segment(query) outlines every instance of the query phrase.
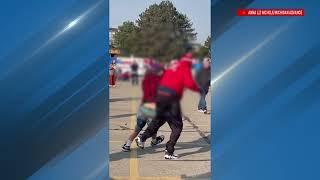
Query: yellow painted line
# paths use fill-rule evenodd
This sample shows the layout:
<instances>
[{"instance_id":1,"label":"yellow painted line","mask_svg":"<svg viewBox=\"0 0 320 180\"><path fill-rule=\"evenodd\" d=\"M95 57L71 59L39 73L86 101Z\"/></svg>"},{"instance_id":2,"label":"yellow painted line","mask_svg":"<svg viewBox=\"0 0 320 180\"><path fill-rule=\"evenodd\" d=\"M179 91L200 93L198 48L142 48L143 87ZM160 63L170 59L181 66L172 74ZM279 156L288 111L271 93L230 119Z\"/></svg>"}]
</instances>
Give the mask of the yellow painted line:
<instances>
[{"instance_id":1,"label":"yellow painted line","mask_svg":"<svg viewBox=\"0 0 320 180\"><path fill-rule=\"evenodd\" d=\"M110 177L110 180L127 180L130 178L128 177L123 176L125 177L123 177L117 176L114 176Z\"/></svg>"},{"instance_id":2,"label":"yellow painted line","mask_svg":"<svg viewBox=\"0 0 320 180\"><path fill-rule=\"evenodd\" d=\"M169 177L171 176L167 177L163 176L164 177L142 177L138 180L181 180L181 177L173 177L175 176Z\"/></svg>"},{"instance_id":3,"label":"yellow painted line","mask_svg":"<svg viewBox=\"0 0 320 180\"><path fill-rule=\"evenodd\" d=\"M132 145L132 149L130 152L130 160L129 164L130 171L129 176L113 176L109 178L112 180L181 180L182 178L178 176L170 176L150 177L143 177L139 176L138 168L137 149L135 142L133 142ZM131 109L132 113L136 113L137 109L137 105L135 100L132 100L131 103ZM131 129L135 128L136 122L136 116L131 116L130 123ZM123 141L109 141L109 143L123 143ZM136 97L137 93L136 88L133 92L133 96L131 97Z\"/></svg>"},{"instance_id":4,"label":"yellow painted line","mask_svg":"<svg viewBox=\"0 0 320 180\"><path fill-rule=\"evenodd\" d=\"M138 168L137 151L137 147L135 143L133 141L132 146L133 147L132 150L130 152L130 163L129 161L130 167L130 171L129 176L130 174L130 180L137 180L139 176ZM137 105L135 101L133 99L131 102L131 111L132 113L136 113L137 109ZM130 123L132 130L135 126L136 122L136 116L131 116L131 119ZM133 90L133 96L131 97L136 97L136 90Z\"/></svg>"},{"instance_id":5,"label":"yellow painted line","mask_svg":"<svg viewBox=\"0 0 320 180\"><path fill-rule=\"evenodd\" d=\"M124 141L109 141L109 143L124 143Z\"/></svg>"},{"instance_id":6,"label":"yellow painted line","mask_svg":"<svg viewBox=\"0 0 320 180\"><path fill-rule=\"evenodd\" d=\"M137 177L136 180L181 180L182 178L178 176L162 176L158 177ZM114 180L126 180L131 179L130 175L129 177L125 176L121 177L122 176L114 176L109 179Z\"/></svg>"}]
</instances>

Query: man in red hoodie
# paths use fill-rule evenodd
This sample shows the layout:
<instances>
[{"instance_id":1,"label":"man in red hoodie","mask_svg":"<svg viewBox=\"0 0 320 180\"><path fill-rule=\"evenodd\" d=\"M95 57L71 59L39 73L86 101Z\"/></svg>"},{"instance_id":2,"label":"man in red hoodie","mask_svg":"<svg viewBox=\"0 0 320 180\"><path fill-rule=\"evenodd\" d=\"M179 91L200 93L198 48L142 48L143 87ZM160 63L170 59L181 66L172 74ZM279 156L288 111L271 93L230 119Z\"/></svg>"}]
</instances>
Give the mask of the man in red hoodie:
<instances>
[{"instance_id":1,"label":"man in red hoodie","mask_svg":"<svg viewBox=\"0 0 320 180\"><path fill-rule=\"evenodd\" d=\"M194 91L199 92L200 90L193 78L191 70L192 66L192 60L193 58L191 53L185 53L177 63L174 63L165 71L159 84L156 101L156 115L155 119L151 122L145 132L141 135L137 137L136 142L138 147L144 148L144 142L150 137L157 132L160 127L167 121L172 131L169 140L166 145L165 155L165 159L177 159L178 156L174 154L174 147L181 134L183 126L180 103L180 101L183 95L184 87Z\"/></svg>"}]
</instances>

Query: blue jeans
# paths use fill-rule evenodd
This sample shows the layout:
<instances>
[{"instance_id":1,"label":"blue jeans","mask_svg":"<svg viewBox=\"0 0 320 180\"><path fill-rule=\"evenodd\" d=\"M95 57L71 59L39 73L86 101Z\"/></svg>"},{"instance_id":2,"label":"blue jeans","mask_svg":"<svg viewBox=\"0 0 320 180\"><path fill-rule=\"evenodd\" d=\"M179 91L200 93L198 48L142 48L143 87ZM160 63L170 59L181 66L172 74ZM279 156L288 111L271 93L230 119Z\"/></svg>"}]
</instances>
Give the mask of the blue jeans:
<instances>
[{"instance_id":1,"label":"blue jeans","mask_svg":"<svg viewBox=\"0 0 320 180\"><path fill-rule=\"evenodd\" d=\"M139 133L148 122L148 119L144 117L138 116L137 119L137 123L135 128L135 132L138 133Z\"/></svg>"},{"instance_id":2,"label":"blue jeans","mask_svg":"<svg viewBox=\"0 0 320 180\"><path fill-rule=\"evenodd\" d=\"M149 125L151 118L151 117L146 116L142 110L142 108L140 107L138 112L137 115L137 123L135 128L135 132L139 133L144 127L147 123Z\"/></svg>"},{"instance_id":3,"label":"blue jeans","mask_svg":"<svg viewBox=\"0 0 320 180\"><path fill-rule=\"evenodd\" d=\"M206 96L206 93L202 90L200 94L200 99L198 105L198 109L201 110L199 109L203 110L207 110L206 99L205 100Z\"/></svg>"}]
</instances>

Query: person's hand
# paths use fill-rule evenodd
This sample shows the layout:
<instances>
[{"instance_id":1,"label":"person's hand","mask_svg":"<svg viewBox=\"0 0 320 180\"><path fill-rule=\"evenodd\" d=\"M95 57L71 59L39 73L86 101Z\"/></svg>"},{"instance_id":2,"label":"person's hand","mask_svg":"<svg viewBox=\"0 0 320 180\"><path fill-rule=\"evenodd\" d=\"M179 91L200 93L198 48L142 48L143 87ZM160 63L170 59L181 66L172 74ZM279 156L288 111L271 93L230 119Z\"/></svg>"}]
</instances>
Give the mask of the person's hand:
<instances>
[{"instance_id":1,"label":"person's hand","mask_svg":"<svg viewBox=\"0 0 320 180\"><path fill-rule=\"evenodd\" d=\"M144 107L151 109L156 109L156 103L144 103L144 105L143 103Z\"/></svg>"}]
</instances>

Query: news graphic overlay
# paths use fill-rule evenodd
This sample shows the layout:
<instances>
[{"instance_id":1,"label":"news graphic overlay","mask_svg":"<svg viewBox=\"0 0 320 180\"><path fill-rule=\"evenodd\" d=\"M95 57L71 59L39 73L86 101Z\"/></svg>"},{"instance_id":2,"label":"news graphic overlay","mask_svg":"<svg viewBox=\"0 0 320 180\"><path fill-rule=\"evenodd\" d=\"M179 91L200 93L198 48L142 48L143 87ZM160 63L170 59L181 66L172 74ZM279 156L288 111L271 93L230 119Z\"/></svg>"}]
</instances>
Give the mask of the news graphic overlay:
<instances>
[{"instance_id":1,"label":"news graphic overlay","mask_svg":"<svg viewBox=\"0 0 320 180\"><path fill-rule=\"evenodd\" d=\"M0 57L0 92L1 96L0 107L1 151L0 158L1 164L0 179L8 180L23 179L38 180L51 179L64 180L93 179L108 179L107 130L106 126L107 116L108 96L106 64L107 54L106 28L108 24L108 0L77 1L69 0L45 1L21 1L13 0L1 2L0 11L1 26L0 35L2 42L0 46L1 50Z\"/></svg>"},{"instance_id":2,"label":"news graphic overlay","mask_svg":"<svg viewBox=\"0 0 320 180\"><path fill-rule=\"evenodd\" d=\"M238 9L237 11L237 15L240 16L304 16L304 9Z\"/></svg>"},{"instance_id":3,"label":"news graphic overlay","mask_svg":"<svg viewBox=\"0 0 320 180\"><path fill-rule=\"evenodd\" d=\"M166 1L148 1L110 0L109 54L111 58L109 64L109 113L109 171L111 179L182 179L186 178L197 179L210 179L211 175L210 166L210 140L211 94L209 89L211 64L210 53L211 38L210 33L210 1L198 1L200 2L178 0ZM131 7L123 12L122 7Z\"/></svg>"},{"instance_id":4,"label":"news graphic overlay","mask_svg":"<svg viewBox=\"0 0 320 180\"><path fill-rule=\"evenodd\" d=\"M318 138L320 96L319 92L320 88L320 28L319 21L320 13L319 8L320 2L313 0L309 1L269 0L255 0L246 5L239 3L249 1L225 1L221 0L212 5L212 12L220 12L225 14L212 16L212 34L215 35L212 48L214 63L214 70L211 84L212 88L213 113L212 130L213 134L212 155L213 171L212 180L282 180L319 179L318 167L314 165L320 160Z\"/></svg>"}]
</instances>

